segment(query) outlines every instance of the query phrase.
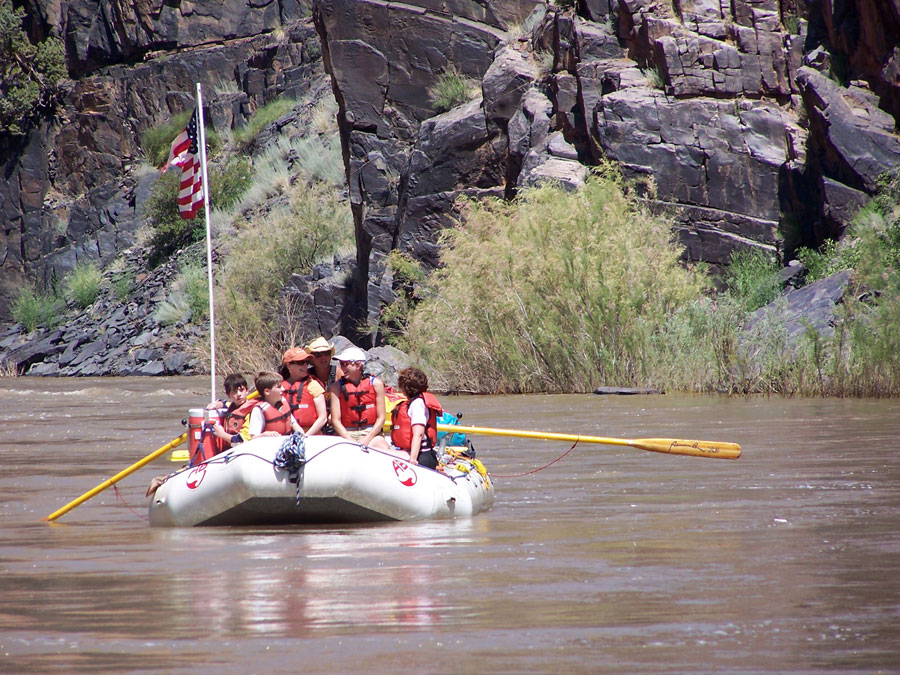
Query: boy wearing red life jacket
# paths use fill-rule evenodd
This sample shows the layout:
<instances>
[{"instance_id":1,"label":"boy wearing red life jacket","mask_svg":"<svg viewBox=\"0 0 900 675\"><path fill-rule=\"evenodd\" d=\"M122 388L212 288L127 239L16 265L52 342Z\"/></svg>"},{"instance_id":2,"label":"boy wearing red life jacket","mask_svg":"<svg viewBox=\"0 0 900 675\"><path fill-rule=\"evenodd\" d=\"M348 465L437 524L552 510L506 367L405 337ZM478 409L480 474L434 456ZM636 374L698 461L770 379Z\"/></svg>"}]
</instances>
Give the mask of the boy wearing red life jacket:
<instances>
[{"instance_id":1,"label":"boy wearing red life jacket","mask_svg":"<svg viewBox=\"0 0 900 675\"><path fill-rule=\"evenodd\" d=\"M277 373L269 371L261 371L255 379L256 390L260 393L262 401L252 409L240 433L245 439L260 436L271 436L288 435L294 432L302 433L302 429L292 413L289 403L283 396L282 377Z\"/></svg>"},{"instance_id":2,"label":"boy wearing red life jacket","mask_svg":"<svg viewBox=\"0 0 900 675\"><path fill-rule=\"evenodd\" d=\"M330 386L332 424L337 435L360 444L382 450L389 450L389 445L383 436L383 428L386 417L385 400L385 388L383 382L375 376L364 376L363 370L366 358L365 352L357 347L349 347L339 354L338 359L343 375Z\"/></svg>"},{"instance_id":3,"label":"boy wearing red life jacket","mask_svg":"<svg viewBox=\"0 0 900 675\"><path fill-rule=\"evenodd\" d=\"M224 409L222 423L217 422L213 428L214 436L219 440L220 452L226 450L243 441L240 431L250 410L257 404L257 400L248 400L248 388L247 383L243 375L235 373L227 376L224 381L224 385L227 401L215 401L206 407L210 409Z\"/></svg>"},{"instance_id":4,"label":"boy wearing red life jacket","mask_svg":"<svg viewBox=\"0 0 900 675\"><path fill-rule=\"evenodd\" d=\"M394 446L409 453L411 463L434 469L439 465L435 449L437 442L437 419L442 413L441 405L433 395L427 391L428 383L426 374L417 368L405 368L398 373L398 386L407 398L396 406L392 412L392 424L391 439Z\"/></svg>"}]
</instances>

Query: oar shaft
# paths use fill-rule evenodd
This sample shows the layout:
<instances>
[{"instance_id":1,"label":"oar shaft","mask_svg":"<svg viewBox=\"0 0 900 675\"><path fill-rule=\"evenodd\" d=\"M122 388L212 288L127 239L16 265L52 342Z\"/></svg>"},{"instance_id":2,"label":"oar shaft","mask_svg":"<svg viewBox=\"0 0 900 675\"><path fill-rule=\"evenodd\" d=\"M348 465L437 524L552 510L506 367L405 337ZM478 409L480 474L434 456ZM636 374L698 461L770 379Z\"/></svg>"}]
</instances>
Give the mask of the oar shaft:
<instances>
[{"instance_id":1,"label":"oar shaft","mask_svg":"<svg viewBox=\"0 0 900 675\"><path fill-rule=\"evenodd\" d=\"M667 454L726 459L737 459L741 453L741 448L737 443L725 442L656 438L642 439L629 439L589 436L559 433L490 428L459 425L437 424L438 431L455 432L479 435L513 437L634 447L640 449Z\"/></svg>"},{"instance_id":2,"label":"oar shaft","mask_svg":"<svg viewBox=\"0 0 900 675\"><path fill-rule=\"evenodd\" d=\"M119 481L187 440L188 434L184 433L179 437L171 441L157 450L100 484L94 488L48 516L44 520L49 521L53 521Z\"/></svg>"}]
</instances>

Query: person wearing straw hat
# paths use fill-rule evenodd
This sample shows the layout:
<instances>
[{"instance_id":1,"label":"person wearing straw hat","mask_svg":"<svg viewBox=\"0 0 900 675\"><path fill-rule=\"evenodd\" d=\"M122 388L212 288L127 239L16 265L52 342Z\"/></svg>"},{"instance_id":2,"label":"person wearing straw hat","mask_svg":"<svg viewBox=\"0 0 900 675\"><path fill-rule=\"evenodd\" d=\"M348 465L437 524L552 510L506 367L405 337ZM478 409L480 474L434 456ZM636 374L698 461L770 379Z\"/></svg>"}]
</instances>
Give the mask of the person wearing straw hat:
<instances>
[{"instance_id":1,"label":"person wearing straw hat","mask_svg":"<svg viewBox=\"0 0 900 675\"><path fill-rule=\"evenodd\" d=\"M364 366L367 359L366 353L358 347L349 347L338 354L337 359L344 374L329 387L331 401L332 423L336 434L349 440L381 450L389 451L389 444L383 436L383 429L386 417L385 400L385 387L382 381L374 376L364 376Z\"/></svg>"},{"instance_id":2,"label":"person wearing straw hat","mask_svg":"<svg viewBox=\"0 0 900 675\"><path fill-rule=\"evenodd\" d=\"M310 357L309 361L311 374L326 390L337 377L331 365L331 361L334 357L335 347L327 341L324 337L321 336L316 338L305 347L305 351L309 353Z\"/></svg>"}]
</instances>

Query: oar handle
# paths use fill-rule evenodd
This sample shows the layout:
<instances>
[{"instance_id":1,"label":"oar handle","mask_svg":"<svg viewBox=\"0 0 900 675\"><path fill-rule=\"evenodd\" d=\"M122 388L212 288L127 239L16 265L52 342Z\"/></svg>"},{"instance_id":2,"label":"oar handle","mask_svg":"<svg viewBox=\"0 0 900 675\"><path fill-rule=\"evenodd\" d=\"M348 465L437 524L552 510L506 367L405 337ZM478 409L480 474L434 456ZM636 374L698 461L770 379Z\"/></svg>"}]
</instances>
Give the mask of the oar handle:
<instances>
[{"instance_id":1,"label":"oar handle","mask_svg":"<svg viewBox=\"0 0 900 675\"><path fill-rule=\"evenodd\" d=\"M145 457L97 486L91 490L43 519L46 521L53 521L119 481L187 440L188 435L187 432L178 437Z\"/></svg>"}]
</instances>

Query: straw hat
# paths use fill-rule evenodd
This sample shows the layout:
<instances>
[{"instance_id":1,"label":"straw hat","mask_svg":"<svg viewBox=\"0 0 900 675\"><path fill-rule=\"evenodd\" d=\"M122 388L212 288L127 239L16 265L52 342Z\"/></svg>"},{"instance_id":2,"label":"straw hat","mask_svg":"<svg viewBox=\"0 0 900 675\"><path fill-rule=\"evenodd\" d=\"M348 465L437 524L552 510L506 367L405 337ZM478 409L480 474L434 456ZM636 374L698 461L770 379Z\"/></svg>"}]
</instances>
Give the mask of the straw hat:
<instances>
[{"instance_id":1,"label":"straw hat","mask_svg":"<svg viewBox=\"0 0 900 675\"><path fill-rule=\"evenodd\" d=\"M305 349L294 347L286 351L283 356L282 363L286 365L286 364L305 361L310 358L310 354Z\"/></svg>"},{"instance_id":2,"label":"straw hat","mask_svg":"<svg viewBox=\"0 0 900 675\"><path fill-rule=\"evenodd\" d=\"M332 357L334 356L335 346L331 344L323 337L320 336L315 339L306 347L306 351L312 354L328 351Z\"/></svg>"}]
</instances>

